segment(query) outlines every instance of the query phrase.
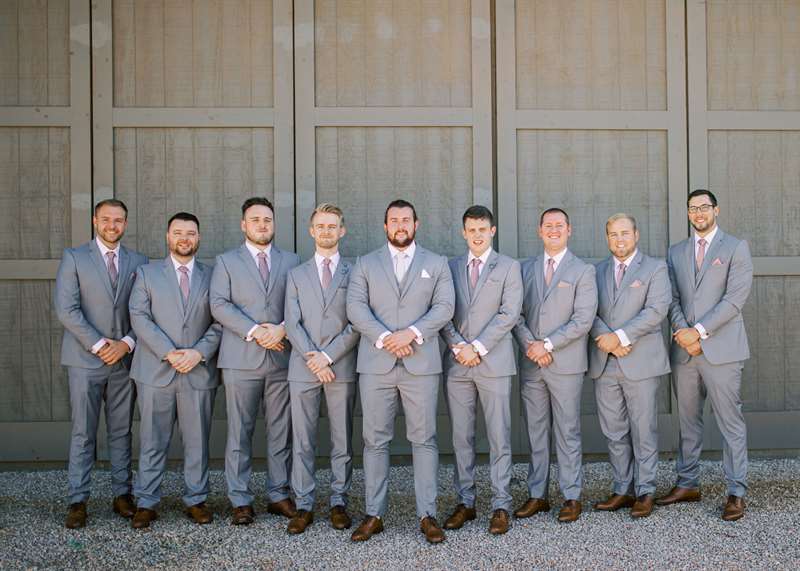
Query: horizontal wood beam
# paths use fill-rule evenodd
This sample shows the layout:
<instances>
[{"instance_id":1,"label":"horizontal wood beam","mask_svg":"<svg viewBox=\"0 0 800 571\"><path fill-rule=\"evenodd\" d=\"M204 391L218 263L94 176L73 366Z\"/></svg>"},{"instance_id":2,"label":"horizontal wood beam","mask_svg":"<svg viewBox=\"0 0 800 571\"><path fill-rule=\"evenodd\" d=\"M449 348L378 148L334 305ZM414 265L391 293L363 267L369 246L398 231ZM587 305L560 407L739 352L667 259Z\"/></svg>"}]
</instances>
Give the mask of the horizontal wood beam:
<instances>
[{"instance_id":1,"label":"horizontal wood beam","mask_svg":"<svg viewBox=\"0 0 800 571\"><path fill-rule=\"evenodd\" d=\"M23 259L21 260L0 260L0 279L5 280L50 280L55 279L60 260L45 259L37 260Z\"/></svg>"},{"instance_id":2,"label":"horizontal wood beam","mask_svg":"<svg viewBox=\"0 0 800 571\"><path fill-rule=\"evenodd\" d=\"M707 130L762 130L767 131L796 130L800 131L800 111L706 111Z\"/></svg>"},{"instance_id":3,"label":"horizontal wood beam","mask_svg":"<svg viewBox=\"0 0 800 571\"><path fill-rule=\"evenodd\" d=\"M330 126L353 127L421 127L429 126L434 127L471 127L474 122L473 108L453 107L372 107L355 108L337 107L316 107L314 111L314 123L316 127Z\"/></svg>"},{"instance_id":4,"label":"horizontal wood beam","mask_svg":"<svg viewBox=\"0 0 800 571\"><path fill-rule=\"evenodd\" d=\"M275 116L273 108L124 108L114 107L112 113L113 127L146 128L201 128L205 127L216 128L253 128L274 127Z\"/></svg>"},{"instance_id":5,"label":"horizontal wood beam","mask_svg":"<svg viewBox=\"0 0 800 571\"><path fill-rule=\"evenodd\" d=\"M517 129L564 130L658 130L667 131L674 123L671 111L593 111L535 110L518 110L514 111L514 124Z\"/></svg>"},{"instance_id":6,"label":"horizontal wood beam","mask_svg":"<svg viewBox=\"0 0 800 571\"><path fill-rule=\"evenodd\" d=\"M753 257L754 274L757 276L800 276L800 257Z\"/></svg>"},{"instance_id":7,"label":"horizontal wood beam","mask_svg":"<svg viewBox=\"0 0 800 571\"><path fill-rule=\"evenodd\" d=\"M74 110L70 107L0 107L0 126L5 127L70 127L74 119Z\"/></svg>"}]
</instances>

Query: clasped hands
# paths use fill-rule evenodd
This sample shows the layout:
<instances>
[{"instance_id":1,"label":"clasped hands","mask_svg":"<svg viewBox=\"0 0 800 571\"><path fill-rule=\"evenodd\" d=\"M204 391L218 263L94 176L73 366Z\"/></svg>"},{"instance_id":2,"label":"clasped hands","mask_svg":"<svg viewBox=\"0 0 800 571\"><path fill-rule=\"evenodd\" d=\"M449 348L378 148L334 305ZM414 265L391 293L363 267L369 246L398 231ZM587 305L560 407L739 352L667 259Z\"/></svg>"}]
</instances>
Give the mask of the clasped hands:
<instances>
[{"instance_id":1,"label":"clasped hands","mask_svg":"<svg viewBox=\"0 0 800 571\"><path fill-rule=\"evenodd\" d=\"M394 355L397 358L407 357L413 354L413 344L417 337L413 330L407 328L391 333L384 337L382 341L383 349Z\"/></svg>"},{"instance_id":2,"label":"clasped hands","mask_svg":"<svg viewBox=\"0 0 800 571\"><path fill-rule=\"evenodd\" d=\"M106 339L106 344L97 351L96 355L107 365L113 365L131 351L126 341Z\"/></svg>"},{"instance_id":3,"label":"clasped hands","mask_svg":"<svg viewBox=\"0 0 800 571\"><path fill-rule=\"evenodd\" d=\"M285 327L282 324L260 323L252 334L252 338L264 349L276 351L284 351L285 345L283 341L286 335Z\"/></svg>"},{"instance_id":4,"label":"clasped hands","mask_svg":"<svg viewBox=\"0 0 800 571\"><path fill-rule=\"evenodd\" d=\"M176 349L166 354L165 358L176 371L180 373L187 373L200 363L203 357L201 353L194 349Z\"/></svg>"},{"instance_id":5,"label":"clasped hands","mask_svg":"<svg viewBox=\"0 0 800 571\"><path fill-rule=\"evenodd\" d=\"M335 375L326 356L320 351L309 351L304 354L306 360L306 364L309 369L315 375L321 383L326 384L335 381Z\"/></svg>"},{"instance_id":6,"label":"clasped hands","mask_svg":"<svg viewBox=\"0 0 800 571\"><path fill-rule=\"evenodd\" d=\"M480 364L481 358L477 351L472 344L468 344L465 342L461 342L451 346L451 349L457 349L458 351L455 355L455 360L461 365L472 368Z\"/></svg>"},{"instance_id":7,"label":"clasped hands","mask_svg":"<svg viewBox=\"0 0 800 571\"><path fill-rule=\"evenodd\" d=\"M676 343L685 350L692 356L699 356L702 352L702 348L700 342L700 334L695 328L692 327L688 328L683 328L679 329L673 333L673 337Z\"/></svg>"},{"instance_id":8,"label":"clasped hands","mask_svg":"<svg viewBox=\"0 0 800 571\"><path fill-rule=\"evenodd\" d=\"M619 358L627 355L631 352L633 347L632 345L622 346L619 338L613 331L608 333L602 334L595 338L595 341L599 349L603 352L611 354Z\"/></svg>"},{"instance_id":9,"label":"clasped hands","mask_svg":"<svg viewBox=\"0 0 800 571\"><path fill-rule=\"evenodd\" d=\"M546 350L544 341L540 340L529 342L526 352L526 357L537 364L539 367L543 368L549 366L553 361L552 354Z\"/></svg>"}]
</instances>

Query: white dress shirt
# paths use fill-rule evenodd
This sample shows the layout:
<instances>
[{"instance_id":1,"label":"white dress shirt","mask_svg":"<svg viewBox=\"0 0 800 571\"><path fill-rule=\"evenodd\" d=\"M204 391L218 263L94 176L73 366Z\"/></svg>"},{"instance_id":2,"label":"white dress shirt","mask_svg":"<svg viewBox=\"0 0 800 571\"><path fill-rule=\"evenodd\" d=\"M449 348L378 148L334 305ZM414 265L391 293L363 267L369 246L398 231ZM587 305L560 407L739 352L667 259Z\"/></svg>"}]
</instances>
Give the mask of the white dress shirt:
<instances>
[{"instance_id":1,"label":"white dress shirt","mask_svg":"<svg viewBox=\"0 0 800 571\"><path fill-rule=\"evenodd\" d=\"M109 249L97 236L95 240L102 258L107 268L107 258L106 256L108 252L114 252L115 256L113 262L118 275L118 279L123 279L119 274L119 256L120 250L119 243L115 249ZM100 338L90 349L91 353L97 354L100 349L112 340L104 338ZM121 340L127 344L131 353L134 350L136 343L130 336L124 336Z\"/></svg>"},{"instance_id":2,"label":"white dress shirt","mask_svg":"<svg viewBox=\"0 0 800 571\"><path fill-rule=\"evenodd\" d=\"M172 262L175 270L176 277L178 281L179 287L182 273L179 270L180 267L185 266L188 271L187 275L190 285L192 277L195 264L195 258L193 257L188 263L184 264L179 262L172 256L170 256Z\"/></svg>"},{"instance_id":3,"label":"white dress shirt","mask_svg":"<svg viewBox=\"0 0 800 571\"><path fill-rule=\"evenodd\" d=\"M395 272L397 267L397 256L402 253L407 255L404 279L412 264L416 248L416 244L413 241L406 249L402 251L396 248L391 243L387 243ZM375 344L375 347L379 349L383 349L383 339L393 332L387 330L381 334ZM424 341L420 331L413 325L408 327L413 331L416 336L415 340L417 344L422 345Z\"/></svg>"},{"instance_id":4,"label":"white dress shirt","mask_svg":"<svg viewBox=\"0 0 800 571\"><path fill-rule=\"evenodd\" d=\"M492 252L492 248L490 246L482 255L477 257L470 251L468 253L468 258L466 268L468 282L471 269L472 261L475 259L479 259L481 263L478 266L478 275L481 275ZM470 344L481 357L482 357L489 353L485 346L478 340L473 340ZM456 356L461 351L461 347L455 347L451 349Z\"/></svg>"},{"instance_id":5,"label":"white dress shirt","mask_svg":"<svg viewBox=\"0 0 800 571\"><path fill-rule=\"evenodd\" d=\"M718 230L718 226L715 224L714 229L702 238L706 241L704 255L708 254L712 242ZM701 339L705 339L709 337L709 335L703 325L697 322L694 327L700 335ZM697 259L697 255L699 251L699 245L698 243L701 237L694 233L694 244L695 260Z\"/></svg>"},{"instance_id":6,"label":"white dress shirt","mask_svg":"<svg viewBox=\"0 0 800 571\"><path fill-rule=\"evenodd\" d=\"M554 260L553 269L554 276L557 271L560 264L569 249L566 248L552 257L545 252L543 262L543 271L546 277L548 262L551 258ZM554 348L552 343L548 337L543 339L545 351L552 352Z\"/></svg>"},{"instance_id":7,"label":"white dress shirt","mask_svg":"<svg viewBox=\"0 0 800 571\"><path fill-rule=\"evenodd\" d=\"M338 251L335 254L329 258L327 258L315 252L315 261L320 282L321 285L324 265L326 259L330 259L330 263L329 267L332 278L335 273L341 257ZM321 352L326 358L330 364L333 364L333 360L326 352L322 351Z\"/></svg>"},{"instance_id":8,"label":"white dress shirt","mask_svg":"<svg viewBox=\"0 0 800 571\"><path fill-rule=\"evenodd\" d=\"M255 263L258 270L259 260L258 255L263 251L266 255L266 261L268 269L271 273L271 251L272 243L269 244L262 250L258 248L249 241L245 239L245 244ZM253 334L260 324L256 324L249 330L245 339L248 342L253 340Z\"/></svg>"},{"instance_id":9,"label":"white dress shirt","mask_svg":"<svg viewBox=\"0 0 800 571\"><path fill-rule=\"evenodd\" d=\"M616 277L619 270L619 266L624 265L626 273L629 270L630 264L639 251L636 248L633 253L629 257L622 261L621 261L614 257L614 274L613 276L616 284ZM623 329L620 328L614 331L618 338L622 347L626 347L632 344Z\"/></svg>"}]
</instances>

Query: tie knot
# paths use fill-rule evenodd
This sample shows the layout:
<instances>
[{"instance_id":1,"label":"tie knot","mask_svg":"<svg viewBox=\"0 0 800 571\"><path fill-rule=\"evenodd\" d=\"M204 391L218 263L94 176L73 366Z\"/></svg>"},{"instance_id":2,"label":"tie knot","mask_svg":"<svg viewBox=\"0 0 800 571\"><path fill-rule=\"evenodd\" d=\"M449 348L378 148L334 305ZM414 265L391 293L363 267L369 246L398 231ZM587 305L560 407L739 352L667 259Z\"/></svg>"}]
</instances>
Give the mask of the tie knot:
<instances>
[{"instance_id":1,"label":"tie knot","mask_svg":"<svg viewBox=\"0 0 800 571\"><path fill-rule=\"evenodd\" d=\"M178 271L184 274L188 274L188 267L181 265L180 267L179 265Z\"/></svg>"},{"instance_id":2,"label":"tie knot","mask_svg":"<svg viewBox=\"0 0 800 571\"><path fill-rule=\"evenodd\" d=\"M471 262L471 263L473 267L477 267L481 264L481 260L478 258L474 258Z\"/></svg>"},{"instance_id":3,"label":"tie knot","mask_svg":"<svg viewBox=\"0 0 800 571\"><path fill-rule=\"evenodd\" d=\"M266 253L262 251L263 252L259 252L257 255L258 258L261 259L265 260L266 258Z\"/></svg>"},{"instance_id":4,"label":"tie knot","mask_svg":"<svg viewBox=\"0 0 800 571\"><path fill-rule=\"evenodd\" d=\"M549 266L553 266L555 262L554 258L549 258L548 260L548 264Z\"/></svg>"},{"instance_id":5,"label":"tie knot","mask_svg":"<svg viewBox=\"0 0 800 571\"><path fill-rule=\"evenodd\" d=\"M707 242L704 238L700 238L698 241L698 243L700 247L706 247L704 246L708 243Z\"/></svg>"},{"instance_id":6,"label":"tie knot","mask_svg":"<svg viewBox=\"0 0 800 571\"><path fill-rule=\"evenodd\" d=\"M116 255L116 253L112 251L108 251L105 256L109 259L108 260L113 262Z\"/></svg>"},{"instance_id":7,"label":"tie knot","mask_svg":"<svg viewBox=\"0 0 800 571\"><path fill-rule=\"evenodd\" d=\"M329 258L324 258L322 263L323 263L324 266L329 267L331 263L331 259Z\"/></svg>"}]
</instances>

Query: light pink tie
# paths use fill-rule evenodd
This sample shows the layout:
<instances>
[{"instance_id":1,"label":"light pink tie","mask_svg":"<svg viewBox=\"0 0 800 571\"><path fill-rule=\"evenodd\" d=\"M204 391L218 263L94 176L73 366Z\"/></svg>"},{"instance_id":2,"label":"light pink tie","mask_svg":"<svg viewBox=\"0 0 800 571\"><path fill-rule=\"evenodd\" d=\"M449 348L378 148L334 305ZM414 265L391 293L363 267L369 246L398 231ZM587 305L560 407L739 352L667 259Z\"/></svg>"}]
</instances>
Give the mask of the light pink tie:
<instances>
[{"instance_id":1,"label":"light pink tie","mask_svg":"<svg viewBox=\"0 0 800 571\"><path fill-rule=\"evenodd\" d=\"M116 291L118 283L118 271L114 262L116 256L115 252L110 251L106 253L107 261L107 266L111 284L113 290Z\"/></svg>"},{"instance_id":2,"label":"light pink tie","mask_svg":"<svg viewBox=\"0 0 800 571\"><path fill-rule=\"evenodd\" d=\"M269 268L267 262L267 255L263 252L258 252L258 266L261 277L265 287L268 283L269 279Z\"/></svg>"},{"instance_id":3,"label":"light pink tie","mask_svg":"<svg viewBox=\"0 0 800 571\"><path fill-rule=\"evenodd\" d=\"M475 289L479 278L479 272L481 260L475 257L471 262L470 277L470 287L473 291Z\"/></svg>"},{"instance_id":4,"label":"light pink tie","mask_svg":"<svg viewBox=\"0 0 800 571\"><path fill-rule=\"evenodd\" d=\"M702 238L698 240L698 249L696 259L696 267L698 271L701 269L704 260L705 252L705 248L707 243L705 239Z\"/></svg>"},{"instance_id":5,"label":"light pink tie","mask_svg":"<svg viewBox=\"0 0 800 571\"><path fill-rule=\"evenodd\" d=\"M184 306L188 301L190 288L188 272L189 272L188 268L182 265L177 269L180 273L180 279L179 284L182 295Z\"/></svg>"},{"instance_id":6,"label":"light pink tie","mask_svg":"<svg viewBox=\"0 0 800 571\"><path fill-rule=\"evenodd\" d=\"M622 263L624 264L619 264L618 267L616 275L616 288L619 289L620 285L622 282L626 269L626 264Z\"/></svg>"},{"instance_id":7,"label":"light pink tie","mask_svg":"<svg viewBox=\"0 0 800 571\"><path fill-rule=\"evenodd\" d=\"M545 276L545 284L549 287L554 275L555 267L555 263L553 258L549 258L547 264Z\"/></svg>"},{"instance_id":8,"label":"light pink tie","mask_svg":"<svg viewBox=\"0 0 800 571\"><path fill-rule=\"evenodd\" d=\"M331 261L328 257L323 260L323 267L322 272L321 283L323 291L327 290L331 283L332 279L332 275L330 267Z\"/></svg>"}]
</instances>

